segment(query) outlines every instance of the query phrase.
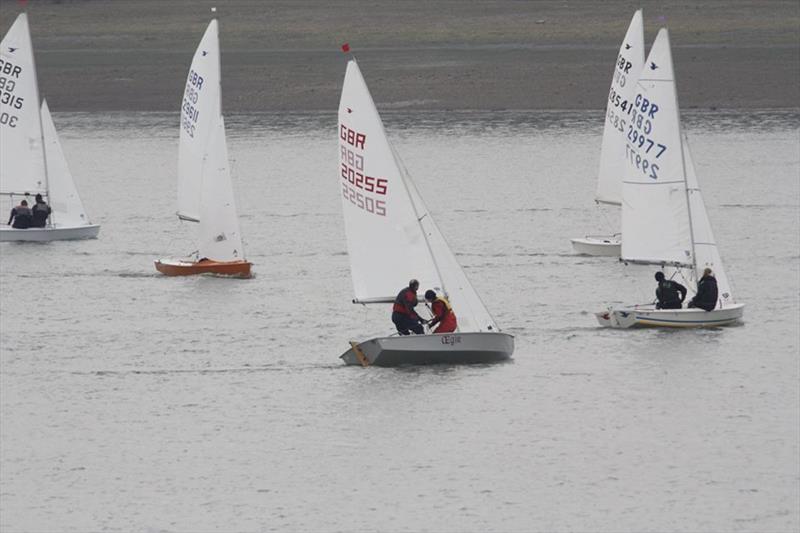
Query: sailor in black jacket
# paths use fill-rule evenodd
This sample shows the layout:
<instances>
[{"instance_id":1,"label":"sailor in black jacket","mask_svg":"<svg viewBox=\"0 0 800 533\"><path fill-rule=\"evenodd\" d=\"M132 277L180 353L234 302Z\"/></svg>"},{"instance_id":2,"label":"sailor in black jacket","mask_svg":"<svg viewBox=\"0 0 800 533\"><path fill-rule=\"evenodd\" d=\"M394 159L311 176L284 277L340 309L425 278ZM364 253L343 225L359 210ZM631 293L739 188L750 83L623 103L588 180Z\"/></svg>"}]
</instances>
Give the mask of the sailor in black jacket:
<instances>
[{"instance_id":1,"label":"sailor in black jacket","mask_svg":"<svg viewBox=\"0 0 800 533\"><path fill-rule=\"evenodd\" d=\"M710 312L716 307L718 295L718 289L716 280L710 268L705 268L702 276L698 283L697 292L695 296L690 302L688 307L693 308L700 308Z\"/></svg>"},{"instance_id":2,"label":"sailor in black jacket","mask_svg":"<svg viewBox=\"0 0 800 533\"><path fill-rule=\"evenodd\" d=\"M657 309L680 309L687 293L687 289L679 283L674 281L665 279L663 272L657 272L654 277L658 282L658 286L656 290L657 301L656 306Z\"/></svg>"}]
</instances>

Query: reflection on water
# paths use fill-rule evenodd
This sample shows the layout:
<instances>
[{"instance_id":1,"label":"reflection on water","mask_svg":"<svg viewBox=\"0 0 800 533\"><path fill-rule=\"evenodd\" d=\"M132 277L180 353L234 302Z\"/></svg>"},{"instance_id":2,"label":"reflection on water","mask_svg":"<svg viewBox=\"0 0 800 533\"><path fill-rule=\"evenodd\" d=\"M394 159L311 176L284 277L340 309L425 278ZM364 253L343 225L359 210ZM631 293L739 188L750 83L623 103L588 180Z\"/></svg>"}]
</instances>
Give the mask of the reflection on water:
<instances>
[{"instance_id":1,"label":"reflection on water","mask_svg":"<svg viewBox=\"0 0 800 533\"><path fill-rule=\"evenodd\" d=\"M642 529L789 530L798 528L798 377L800 160L798 112L688 112L683 116L712 223L738 299L747 303L742 327L692 331L613 331L596 328L592 313L610 303L651 300L652 269L622 266L612 259L574 256L568 239L617 225L618 213L593 206L602 112L384 113L386 128L452 248L501 327L516 336L516 358L507 365L363 370L338 364L350 340L391 330L387 311L354 306L337 191L335 114L254 114L227 116L230 154L247 257L254 263L254 280L169 279L156 274L151 260L196 250L193 225L175 220L177 114L55 114L64 149L89 213L103 228L98 241L0 245L0 485L0 530L381 530L490 531Z\"/></svg>"}]
</instances>

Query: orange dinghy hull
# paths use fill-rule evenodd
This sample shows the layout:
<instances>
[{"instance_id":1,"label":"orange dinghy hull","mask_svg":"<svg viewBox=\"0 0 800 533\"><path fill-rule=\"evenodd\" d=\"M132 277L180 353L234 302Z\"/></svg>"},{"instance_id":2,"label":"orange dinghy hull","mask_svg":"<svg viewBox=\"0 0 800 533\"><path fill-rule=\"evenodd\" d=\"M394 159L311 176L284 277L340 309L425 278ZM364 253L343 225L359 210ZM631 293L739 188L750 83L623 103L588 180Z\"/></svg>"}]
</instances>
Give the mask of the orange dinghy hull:
<instances>
[{"instance_id":1,"label":"orange dinghy hull","mask_svg":"<svg viewBox=\"0 0 800 533\"><path fill-rule=\"evenodd\" d=\"M155 266L158 271L167 276L183 276L203 274L209 274L245 278L251 277L251 263L245 260L227 261L216 261L208 259L202 259L196 262L177 260L155 260Z\"/></svg>"}]
</instances>

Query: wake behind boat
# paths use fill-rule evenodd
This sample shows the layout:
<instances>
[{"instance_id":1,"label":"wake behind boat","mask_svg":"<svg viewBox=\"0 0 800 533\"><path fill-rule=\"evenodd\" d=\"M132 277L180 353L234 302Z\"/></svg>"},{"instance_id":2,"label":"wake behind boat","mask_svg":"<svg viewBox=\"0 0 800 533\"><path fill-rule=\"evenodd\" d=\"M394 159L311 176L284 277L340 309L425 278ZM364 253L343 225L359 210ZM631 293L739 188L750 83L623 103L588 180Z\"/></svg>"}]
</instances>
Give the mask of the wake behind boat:
<instances>
[{"instance_id":1,"label":"wake behind boat","mask_svg":"<svg viewBox=\"0 0 800 533\"><path fill-rule=\"evenodd\" d=\"M100 226L91 223L79 196L65 157L46 100L40 103L32 45L26 13L22 13L17 18L0 44L0 55L4 69L0 76L3 97L0 101L0 195L9 197L13 203L19 199L28 202L35 195L39 195L50 204L51 212L44 227L15 228L7 225L0 226L0 241L44 241L89 239L98 237Z\"/></svg>"},{"instance_id":2,"label":"wake behind boat","mask_svg":"<svg viewBox=\"0 0 800 533\"><path fill-rule=\"evenodd\" d=\"M197 257L181 259L160 259L155 261L155 268L166 276L180 276L209 274L247 278L251 276L251 263L245 260L229 167L224 120L221 111L221 76L218 31L218 23L215 18L210 23L195 53L187 79L181 109L181 123L178 174L178 219L199 224Z\"/></svg>"},{"instance_id":3,"label":"wake behind boat","mask_svg":"<svg viewBox=\"0 0 800 533\"><path fill-rule=\"evenodd\" d=\"M644 62L644 43L642 9L635 12L619 50L615 63L610 90L608 95L595 200L598 205L603 204L621 206L621 187L625 166L622 154L626 141L625 137L630 119L632 107L632 98L636 80ZM582 238L571 238L573 249L581 255L620 257L621 234L618 232L613 234L599 235L588 235Z\"/></svg>"},{"instance_id":4,"label":"wake behind boat","mask_svg":"<svg viewBox=\"0 0 800 533\"><path fill-rule=\"evenodd\" d=\"M511 358L514 347L514 337L501 332L465 275L385 134L384 127L356 61L350 58L347 65L338 114L340 155L338 176L341 190L346 235L356 304L393 304L400 280L418 279L421 287L430 287L447 297L458 317L458 330L454 333L379 337L360 342L353 341L341 358L347 365L380 366L445 363L450 364L489 363Z\"/></svg>"},{"instance_id":5,"label":"wake behind boat","mask_svg":"<svg viewBox=\"0 0 800 533\"><path fill-rule=\"evenodd\" d=\"M680 327L710 327L730 324L742 319L744 304L736 303L715 242L686 139L681 135L680 118L668 32L662 28L659 32L637 83L633 99L633 114L628 127L628 141L624 149L626 165L625 179L623 183L622 225L624 238L622 242L622 260L627 263L658 266L685 282L691 292L697 293L698 283L706 269L714 274L717 290L717 300L710 302L709 311L697 308L679 309L656 309L654 305L619 307L596 313L599 324L604 327L625 328L636 326Z\"/></svg>"}]
</instances>

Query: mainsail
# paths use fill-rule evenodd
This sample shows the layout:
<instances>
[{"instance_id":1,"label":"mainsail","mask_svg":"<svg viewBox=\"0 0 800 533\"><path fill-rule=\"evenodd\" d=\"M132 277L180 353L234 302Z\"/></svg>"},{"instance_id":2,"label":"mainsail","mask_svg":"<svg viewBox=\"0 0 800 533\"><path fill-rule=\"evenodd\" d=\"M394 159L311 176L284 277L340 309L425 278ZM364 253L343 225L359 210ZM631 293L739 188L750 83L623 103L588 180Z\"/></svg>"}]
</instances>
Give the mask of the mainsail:
<instances>
[{"instance_id":1,"label":"mainsail","mask_svg":"<svg viewBox=\"0 0 800 533\"><path fill-rule=\"evenodd\" d=\"M392 302L400 288L412 278L419 279L422 288L443 286L432 258L408 191L390 146L374 103L355 60L349 60L347 67L338 114L340 162L338 172L349 255L356 302Z\"/></svg>"},{"instance_id":2,"label":"mainsail","mask_svg":"<svg viewBox=\"0 0 800 533\"><path fill-rule=\"evenodd\" d=\"M210 23L195 53L186 82L181 108L181 126L179 146L178 181L178 217L185 220L198 221L200 216L200 199L202 168L205 162L204 157L221 115L221 86L220 61L217 20L213 19Z\"/></svg>"},{"instance_id":3,"label":"mainsail","mask_svg":"<svg viewBox=\"0 0 800 533\"><path fill-rule=\"evenodd\" d=\"M626 144L619 154L625 158L626 171L623 186L622 231L624 236L621 249L621 258L627 262L680 266L694 266L693 249L686 186L686 175L682 152L679 114L674 78L674 73L667 30L660 29L637 83L633 101L634 105L626 132Z\"/></svg>"},{"instance_id":4,"label":"mainsail","mask_svg":"<svg viewBox=\"0 0 800 533\"><path fill-rule=\"evenodd\" d=\"M624 149L628 127L632 114L634 93L637 79L644 63L644 40L642 14L641 8L633 16L617 56L606 108L606 116L602 141L596 198L596 202L620 205L622 196L622 181L625 171L625 162L619 155Z\"/></svg>"},{"instance_id":5,"label":"mainsail","mask_svg":"<svg viewBox=\"0 0 800 533\"><path fill-rule=\"evenodd\" d=\"M0 44L0 58L4 64L0 76L0 93L3 97L0 101L0 193L10 194L39 193L47 195L48 181L43 142L38 89L32 44L26 14L22 13L17 18Z\"/></svg>"},{"instance_id":6,"label":"mainsail","mask_svg":"<svg viewBox=\"0 0 800 533\"><path fill-rule=\"evenodd\" d=\"M220 117L213 129L203 167L201 196L198 253L200 257L211 258L218 261L230 261L244 258L242 242L230 173L225 134L224 118Z\"/></svg>"},{"instance_id":7,"label":"mainsail","mask_svg":"<svg viewBox=\"0 0 800 533\"><path fill-rule=\"evenodd\" d=\"M448 297L458 318L460 331L498 331L497 326L471 285L434 221L396 152L388 141L379 115L355 60L348 62L339 110L339 139L340 159L339 176L352 278L357 302L392 302L399 287L410 278L419 279L422 289L434 288Z\"/></svg>"}]
</instances>

